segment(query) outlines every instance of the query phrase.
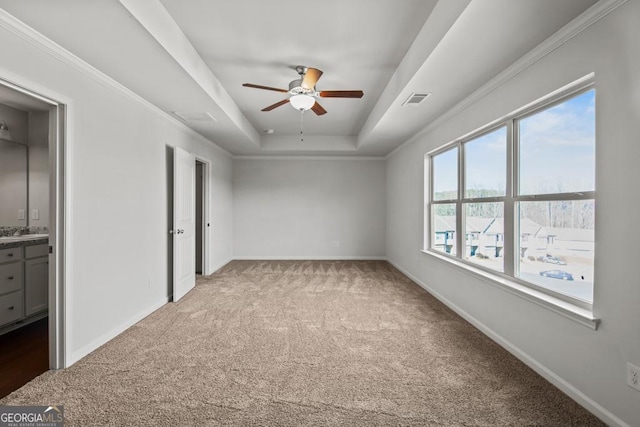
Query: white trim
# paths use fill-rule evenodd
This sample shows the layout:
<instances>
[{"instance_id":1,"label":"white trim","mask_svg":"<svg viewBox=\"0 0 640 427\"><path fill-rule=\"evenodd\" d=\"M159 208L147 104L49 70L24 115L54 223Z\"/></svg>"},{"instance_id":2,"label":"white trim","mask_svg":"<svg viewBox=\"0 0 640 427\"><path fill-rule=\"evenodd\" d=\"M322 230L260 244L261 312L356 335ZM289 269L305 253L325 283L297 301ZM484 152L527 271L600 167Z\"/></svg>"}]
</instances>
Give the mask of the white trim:
<instances>
[{"instance_id":1,"label":"white trim","mask_svg":"<svg viewBox=\"0 0 640 427\"><path fill-rule=\"evenodd\" d=\"M572 81L553 91L531 102L497 118L446 143L427 152L424 156L433 156L449 150L461 142L463 143L498 129L504 126L509 126L505 122L522 119L528 115L544 110L556 102L560 102L575 95L576 96L595 87L595 73L591 72L584 76Z\"/></svg>"},{"instance_id":2,"label":"white trim","mask_svg":"<svg viewBox=\"0 0 640 427\"><path fill-rule=\"evenodd\" d=\"M89 77L95 81L119 93L129 99L143 106L149 111L166 120L175 127L184 131L204 142L210 144L221 153L231 158L231 153L187 126L175 117L164 111L102 72L89 64L66 49L43 35L4 10L0 8L0 27L7 30L79 72ZM60 99L58 96L53 99Z\"/></svg>"},{"instance_id":3,"label":"white trim","mask_svg":"<svg viewBox=\"0 0 640 427\"><path fill-rule=\"evenodd\" d=\"M209 275L215 274L216 273L222 268L234 260L234 258L230 258L232 257L228 258L224 261L214 265L211 270L211 272Z\"/></svg>"},{"instance_id":4,"label":"white trim","mask_svg":"<svg viewBox=\"0 0 640 427\"><path fill-rule=\"evenodd\" d=\"M485 97L491 92L498 88L555 50L628 1L629 0L600 0L586 11L581 14L497 75L489 81L420 130L385 156L387 160L404 147L416 142L435 129L472 105Z\"/></svg>"},{"instance_id":5,"label":"white trim","mask_svg":"<svg viewBox=\"0 0 640 427\"><path fill-rule=\"evenodd\" d=\"M321 261L328 261L332 260L339 261L367 261L371 260L380 261L386 261L388 257L380 256L379 257L373 256L329 256L324 255L320 256L237 256L233 257L233 260L253 260L258 261L262 260L267 261L280 260L284 261L291 260L312 261L316 260Z\"/></svg>"},{"instance_id":6,"label":"white trim","mask_svg":"<svg viewBox=\"0 0 640 427\"><path fill-rule=\"evenodd\" d=\"M58 105L56 115L64 114L64 117L59 117L55 127L58 137L54 144L56 152L51 154L55 157L55 170L51 170L49 178L51 187L54 183L56 188L50 187L50 194L55 193L55 200L56 212L50 214L50 218L55 220L54 228L55 237L53 242L56 266L55 289L56 294L55 303L55 312L56 342L56 363L52 368L59 369L69 366L68 362L71 346L71 331L73 326L70 305L72 298L73 281L72 274L72 251L73 247L72 238L73 210L71 209L73 197L73 182L70 177L73 169L72 152L75 143L73 119L75 107L73 101ZM52 144L50 141L48 149L52 150ZM63 122L63 129L59 128Z\"/></svg>"},{"instance_id":7,"label":"white trim","mask_svg":"<svg viewBox=\"0 0 640 427\"><path fill-rule=\"evenodd\" d=\"M467 321L491 339L520 360L571 398L583 407L609 425L614 425L622 427L630 427L630 426L557 374L539 362L530 355L485 325L477 319L439 293L410 273L404 268L392 260L388 258L389 263L413 281L427 292L432 295Z\"/></svg>"},{"instance_id":8,"label":"white trim","mask_svg":"<svg viewBox=\"0 0 640 427\"><path fill-rule=\"evenodd\" d=\"M193 46L182 30L160 1L138 0L119 0L121 4L160 45L193 80L214 103L218 105L231 121L242 133L246 135L255 147L260 148L261 144L261 138L258 132L246 117Z\"/></svg>"},{"instance_id":9,"label":"white trim","mask_svg":"<svg viewBox=\"0 0 640 427\"><path fill-rule=\"evenodd\" d=\"M122 333L126 330L165 305L169 302L169 298L165 296L149 306L143 311L139 312L109 331L93 339L90 343L68 355L66 362L68 367L79 361L81 359L103 345L107 343Z\"/></svg>"},{"instance_id":10,"label":"white trim","mask_svg":"<svg viewBox=\"0 0 640 427\"><path fill-rule=\"evenodd\" d=\"M72 99L34 81L28 79L21 75L16 74L6 68L0 67L0 78L2 81L2 85L9 87L24 94L35 98L52 105L53 106L57 106L63 104L68 107L74 103ZM0 9L0 27L2 27L2 9Z\"/></svg>"},{"instance_id":11,"label":"white trim","mask_svg":"<svg viewBox=\"0 0 640 427\"><path fill-rule=\"evenodd\" d=\"M420 251L425 254L446 262L458 268L464 273L490 284L554 312L591 329L596 330L601 320L595 317L591 311L545 293L534 289L533 288L499 276L467 264L461 260L448 256L442 255L432 251L426 250Z\"/></svg>"},{"instance_id":12,"label":"white trim","mask_svg":"<svg viewBox=\"0 0 640 427\"><path fill-rule=\"evenodd\" d=\"M463 212L463 207L470 202L487 202L504 203L504 271L500 273L470 265L460 253L455 256L446 256L428 246L422 252L448 262L462 269L465 273L474 274L490 283L506 287L506 289L554 311L560 308L559 313L597 330L599 319L593 318L593 303L547 289L534 283L517 278L514 252L518 252L515 226L517 222L514 216L516 203L527 201L571 201L595 199L595 190L581 192L525 195L513 194L519 179L518 162L519 143L517 122L523 118L537 114L594 90L594 73L591 73L507 115L500 121L494 121L427 153L425 157L425 165L439 155L457 149L458 185L456 198L447 200L433 200L433 179L429 180L429 198L425 200L425 214L433 220L433 207L445 204L456 204L456 212ZM464 198L465 144L487 134L503 128L506 130L507 168L506 191L504 196L484 197L470 199ZM455 245L461 249L464 245L464 224L462 215L456 215L456 230L463 231L455 235ZM424 230L425 237L433 234L433 224L429 223L430 228Z\"/></svg>"},{"instance_id":13,"label":"white trim","mask_svg":"<svg viewBox=\"0 0 640 427\"><path fill-rule=\"evenodd\" d=\"M387 158L380 156L280 156L258 155L232 155L232 160L368 160L385 161Z\"/></svg>"},{"instance_id":14,"label":"white trim","mask_svg":"<svg viewBox=\"0 0 640 427\"><path fill-rule=\"evenodd\" d=\"M50 213L50 238L49 245L53 247L54 251L50 258L49 287L50 287L48 299L50 323L49 332L50 341L49 348L49 365L51 369L59 369L67 366L65 358L70 348L71 324L70 313L67 309L71 291L71 279L69 275L71 262L70 257L71 249L70 236L72 187L69 179L72 167L71 157L71 148L73 144L73 116L74 104L71 99L43 86L0 67L0 85L9 87L24 94L50 104L52 109L56 110L55 125L56 137L49 145L49 153L50 208L54 208ZM0 8L0 26L2 26L2 12ZM51 112L49 119L51 128Z\"/></svg>"}]
</instances>

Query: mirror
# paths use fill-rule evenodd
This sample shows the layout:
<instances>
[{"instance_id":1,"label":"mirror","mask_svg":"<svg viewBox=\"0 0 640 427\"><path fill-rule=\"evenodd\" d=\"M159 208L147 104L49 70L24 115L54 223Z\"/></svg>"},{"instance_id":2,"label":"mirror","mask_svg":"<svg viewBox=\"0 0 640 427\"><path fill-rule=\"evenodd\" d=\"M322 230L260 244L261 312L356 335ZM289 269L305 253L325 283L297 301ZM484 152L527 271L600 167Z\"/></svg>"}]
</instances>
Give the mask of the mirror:
<instances>
[{"instance_id":1,"label":"mirror","mask_svg":"<svg viewBox=\"0 0 640 427\"><path fill-rule=\"evenodd\" d=\"M0 227L21 226L25 227L28 225L27 196L28 192L27 173L27 146L22 144L6 140L0 139Z\"/></svg>"}]
</instances>

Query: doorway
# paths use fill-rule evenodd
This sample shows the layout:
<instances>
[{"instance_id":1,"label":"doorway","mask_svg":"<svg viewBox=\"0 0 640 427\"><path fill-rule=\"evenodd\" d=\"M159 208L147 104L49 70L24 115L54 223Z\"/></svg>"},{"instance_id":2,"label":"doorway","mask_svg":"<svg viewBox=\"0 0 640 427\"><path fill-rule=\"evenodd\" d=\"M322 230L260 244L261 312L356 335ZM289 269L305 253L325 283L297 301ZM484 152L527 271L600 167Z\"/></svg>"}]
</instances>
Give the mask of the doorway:
<instances>
[{"instance_id":1,"label":"doorway","mask_svg":"<svg viewBox=\"0 0 640 427\"><path fill-rule=\"evenodd\" d=\"M212 274L209 256L211 245L211 221L210 223L211 207L210 187L211 179L211 164L209 160L196 156L196 225L197 229L196 254L196 274L207 275Z\"/></svg>"},{"instance_id":2,"label":"doorway","mask_svg":"<svg viewBox=\"0 0 640 427\"><path fill-rule=\"evenodd\" d=\"M64 336L64 274L64 177L65 133L67 114L66 105L7 80L0 76L0 116L0 120L5 120L2 140L9 145L24 146L26 150L25 181L19 185L25 188L19 192L24 198L16 197L17 192L9 195L0 192L0 204L6 206L16 200L23 204L8 210L9 214L0 215L0 235L4 236L0 249L15 251L13 262L5 263L21 274L14 276L15 288L4 289L5 297L12 298L21 295L20 305L14 305L15 316L5 320L0 328L3 339L19 351L12 352L13 361L12 376L17 381L11 386L17 388L39 374L34 368L33 361L38 360L39 370L58 369L65 367Z\"/></svg>"},{"instance_id":3,"label":"doorway","mask_svg":"<svg viewBox=\"0 0 640 427\"><path fill-rule=\"evenodd\" d=\"M196 275L202 275L204 270L204 241L205 243L204 235L207 224L204 221L205 217L204 206L205 193L204 195L205 179L204 171L206 167L204 163L196 159L196 187L195 202L196 224L195 271Z\"/></svg>"}]
</instances>

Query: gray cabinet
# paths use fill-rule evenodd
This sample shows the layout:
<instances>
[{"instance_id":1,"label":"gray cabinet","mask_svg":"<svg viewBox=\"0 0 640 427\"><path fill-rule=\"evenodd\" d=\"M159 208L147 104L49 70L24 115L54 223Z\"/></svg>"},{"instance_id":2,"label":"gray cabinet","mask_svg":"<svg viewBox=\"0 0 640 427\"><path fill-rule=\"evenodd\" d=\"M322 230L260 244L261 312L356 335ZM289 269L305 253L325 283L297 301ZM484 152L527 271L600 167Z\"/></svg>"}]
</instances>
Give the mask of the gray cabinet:
<instances>
[{"instance_id":1,"label":"gray cabinet","mask_svg":"<svg viewBox=\"0 0 640 427\"><path fill-rule=\"evenodd\" d=\"M8 324L19 320L24 317L24 298L23 294L24 282L24 278L23 247L14 247L16 248L0 249L0 326Z\"/></svg>"},{"instance_id":2,"label":"gray cabinet","mask_svg":"<svg viewBox=\"0 0 640 427\"><path fill-rule=\"evenodd\" d=\"M23 302L23 293L22 290L1 296L0 297L0 326L20 320L24 317L22 308Z\"/></svg>"},{"instance_id":3,"label":"gray cabinet","mask_svg":"<svg viewBox=\"0 0 640 427\"><path fill-rule=\"evenodd\" d=\"M48 305L48 256L41 256L29 259L29 251L27 251L27 258L25 262L25 316L29 316L38 313L47 309ZM46 254L47 245L39 245L44 246ZM26 249L32 248L28 246Z\"/></svg>"},{"instance_id":4,"label":"gray cabinet","mask_svg":"<svg viewBox=\"0 0 640 427\"><path fill-rule=\"evenodd\" d=\"M22 320L27 321L39 318L46 314L48 307L48 280L49 276L48 259L48 243L43 243L3 249L0 249L0 329L3 333L16 328L15 323Z\"/></svg>"}]
</instances>

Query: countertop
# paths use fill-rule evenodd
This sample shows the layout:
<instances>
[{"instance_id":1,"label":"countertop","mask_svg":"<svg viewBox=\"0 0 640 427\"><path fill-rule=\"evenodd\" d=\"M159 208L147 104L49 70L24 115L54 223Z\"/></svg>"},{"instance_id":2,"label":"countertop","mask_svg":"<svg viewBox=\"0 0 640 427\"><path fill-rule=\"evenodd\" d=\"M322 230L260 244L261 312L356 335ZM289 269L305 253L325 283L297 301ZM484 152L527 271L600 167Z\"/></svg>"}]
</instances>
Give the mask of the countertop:
<instances>
[{"instance_id":1,"label":"countertop","mask_svg":"<svg viewBox=\"0 0 640 427\"><path fill-rule=\"evenodd\" d=\"M27 246L40 244L48 242L49 236L46 234L34 234L30 235L26 235L18 236L10 236L0 237L0 249L4 249L23 246Z\"/></svg>"}]
</instances>

